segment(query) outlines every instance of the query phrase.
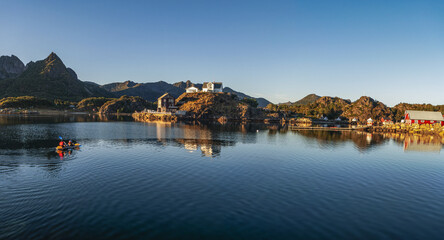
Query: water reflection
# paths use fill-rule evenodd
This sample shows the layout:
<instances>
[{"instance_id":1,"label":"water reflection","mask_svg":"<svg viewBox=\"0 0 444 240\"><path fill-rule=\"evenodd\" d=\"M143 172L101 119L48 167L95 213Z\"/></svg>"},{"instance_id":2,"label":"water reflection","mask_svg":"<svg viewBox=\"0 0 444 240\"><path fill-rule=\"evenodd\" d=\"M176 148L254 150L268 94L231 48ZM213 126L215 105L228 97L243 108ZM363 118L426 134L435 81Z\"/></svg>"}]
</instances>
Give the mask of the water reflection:
<instances>
[{"instance_id":1,"label":"water reflection","mask_svg":"<svg viewBox=\"0 0 444 240\"><path fill-rule=\"evenodd\" d=\"M83 145L93 145L101 141L105 141L112 145L154 144L158 145L178 147L190 152L200 151L204 157L215 157L220 156L226 146L234 146L238 143L245 144L254 144L264 132L271 142L274 136L295 134L304 138L307 143L316 145L321 148L334 148L352 143L357 150L363 152L368 151L393 141L402 146L406 152L413 151L422 151L441 152L444 139L434 136L421 136L391 133L379 134L373 134L355 131L322 131L304 130L294 131L283 125L247 124L226 124L212 123L208 124L196 123L143 123L128 121L128 116L73 115L41 116L4 116L0 117L0 157L27 156L35 156L49 159L62 157L57 153L52 151L59 141L58 136L62 136L80 141Z\"/></svg>"},{"instance_id":2,"label":"water reflection","mask_svg":"<svg viewBox=\"0 0 444 240\"><path fill-rule=\"evenodd\" d=\"M108 115L86 114L82 113L76 114L69 113L65 114L43 115L28 115L14 114L8 115L0 114L0 126L22 124L50 124L57 123L80 122L97 122L120 121L133 121L133 117L126 115Z\"/></svg>"},{"instance_id":3,"label":"water reflection","mask_svg":"<svg viewBox=\"0 0 444 240\"><path fill-rule=\"evenodd\" d=\"M331 147L342 145L348 142L352 142L357 149L361 151L367 151L378 146L383 144L389 140L382 135L378 134L373 134L364 132L350 131L321 131L303 130L301 131L297 131L297 134L301 135L308 138L316 139L320 146Z\"/></svg>"}]
</instances>

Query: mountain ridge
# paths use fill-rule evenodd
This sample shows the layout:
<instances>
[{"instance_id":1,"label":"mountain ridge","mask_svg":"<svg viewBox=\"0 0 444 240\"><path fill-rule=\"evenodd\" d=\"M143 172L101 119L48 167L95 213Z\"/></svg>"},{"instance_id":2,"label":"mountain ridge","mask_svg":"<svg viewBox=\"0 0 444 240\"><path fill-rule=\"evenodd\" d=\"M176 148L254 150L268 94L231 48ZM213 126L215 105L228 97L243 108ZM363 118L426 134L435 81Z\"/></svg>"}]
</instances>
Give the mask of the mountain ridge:
<instances>
[{"instance_id":1,"label":"mountain ridge","mask_svg":"<svg viewBox=\"0 0 444 240\"><path fill-rule=\"evenodd\" d=\"M0 98L24 96L33 96L53 100L57 99L78 101L85 98L94 97L117 98L125 95L132 96L138 96L152 102L156 101L158 97L167 92L177 97L184 93L186 88L191 86L202 87L202 83L194 83L190 80L176 82L171 84L163 81L142 83L138 83L131 81L117 82L100 85L94 82L79 80L75 71L65 65L59 56L52 51L44 60L32 61L25 65L16 55L0 56ZM388 107L383 103L366 96L360 98L353 102L349 100L336 97L322 97L312 93L297 101L275 105L263 98L255 98L261 108L271 104L274 109L289 110L309 116L324 116L348 118L357 115L364 117L372 115L377 117L392 116L396 120L401 118L406 109L438 111L444 112L444 105L418 104L399 103L393 107ZM226 86L223 91L237 95L239 99L248 98L254 98L246 94L234 90Z\"/></svg>"},{"instance_id":2,"label":"mountain ridge","mask_svg":"<svg viewBox=\"0 0 444 240\"><path fill-rule=\"evenodd\" d=\"M74 70L67 68L61 59L52 51L45 59L34 62L32 61L27 64L24 69L19 75L12 78L11 77L0 80L0 97L34 96L50 99L76 100L80 100L83 98L97 96L110 96L111 94L100 90L96 85L83 82L77 78L77 75Z\"/></svg>"}]
</instances>

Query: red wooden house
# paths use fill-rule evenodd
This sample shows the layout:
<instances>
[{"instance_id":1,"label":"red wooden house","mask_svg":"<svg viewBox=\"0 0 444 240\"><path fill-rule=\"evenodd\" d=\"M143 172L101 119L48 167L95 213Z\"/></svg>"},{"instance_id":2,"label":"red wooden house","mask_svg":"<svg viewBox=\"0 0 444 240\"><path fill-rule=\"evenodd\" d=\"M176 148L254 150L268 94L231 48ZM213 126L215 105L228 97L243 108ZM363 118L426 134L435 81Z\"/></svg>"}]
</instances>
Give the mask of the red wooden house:
<instances>
[{"instance_id":1,"label":"red wooden house","mask_svg":"<svg viewBox=\"0 0 444 240\"><path fill-rule=\"evenodd\" d=\"M434 124L438 123L444 126L444 118L441 112L425 111L406 110L405 113L405 123L408 124L415 124L413 123L422 124Z\"/></svg>"}]
</instances>

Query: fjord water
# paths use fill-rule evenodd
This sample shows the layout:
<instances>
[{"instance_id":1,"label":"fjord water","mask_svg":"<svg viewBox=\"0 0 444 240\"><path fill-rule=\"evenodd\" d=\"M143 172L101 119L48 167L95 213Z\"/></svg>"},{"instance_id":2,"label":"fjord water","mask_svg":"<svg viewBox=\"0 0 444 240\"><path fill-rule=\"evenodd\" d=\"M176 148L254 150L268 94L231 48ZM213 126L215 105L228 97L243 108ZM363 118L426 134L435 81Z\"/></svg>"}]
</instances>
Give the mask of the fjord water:
<instances>
[{"instance_id":1,"label":"fjord water","mask_svg":"<svg viewBox=\"0 0 444 240\"><path fill-rule=\"evenodd\" d=\"M21 117L0 116L0 239L65 239L80 238L99 239L110 238L115 239L152 238L171 239L206 238L231 239L440 239L444 233L444 158L441 153L442 145L437 143L417 144L413 141L402 142L382 136L344 132L298 132L252 124L244 125L203 125L142 123L117 119L101 119L95 116ZM75 139L82 144L81 149L60 155L53 150L58 142L58 136Z\"/></svg>"}]
</instances>

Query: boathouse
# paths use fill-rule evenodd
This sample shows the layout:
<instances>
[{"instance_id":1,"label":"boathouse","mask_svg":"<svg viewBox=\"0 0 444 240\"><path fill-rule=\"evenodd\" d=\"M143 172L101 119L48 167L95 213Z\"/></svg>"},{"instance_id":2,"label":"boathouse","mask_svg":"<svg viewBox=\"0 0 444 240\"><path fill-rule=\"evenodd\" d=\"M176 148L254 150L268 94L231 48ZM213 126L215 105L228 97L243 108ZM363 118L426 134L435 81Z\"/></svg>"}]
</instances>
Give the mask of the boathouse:
<instances>
[{"instance_id":1,"label":"boathouse","mask_svg":"<svg viewBox=\"0 0 444 240\"><path fill-rule=\"evenodd\" d=\"M444 126L444 118L441 112L426 111L406 110L405 113L405 123L408 124L434 124L438 123Z\"/></svg>"},{"instance_id":2,"label":"boathouse","mask_svg":"<svg viewBox=\"0 0 444 240\"><path fill-rule=\"evenodd\" d=\"M165 94L158 98L157 111L160 112L174 112L177 110L177 106L175 104L175 98L171 95L169 93L165 93Z\"/></svg>"}]
</instances>

